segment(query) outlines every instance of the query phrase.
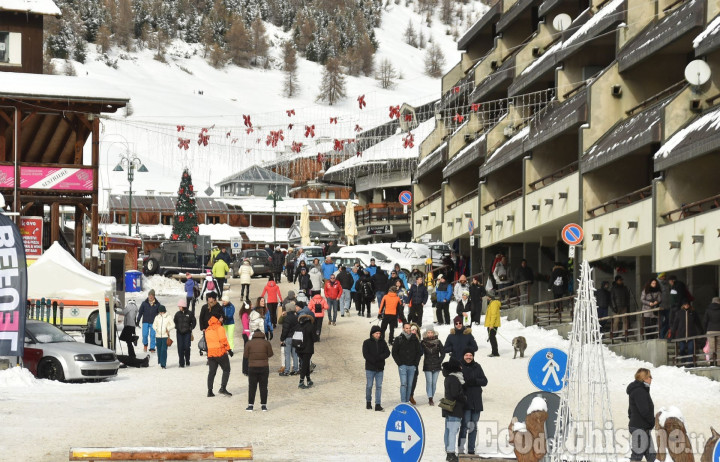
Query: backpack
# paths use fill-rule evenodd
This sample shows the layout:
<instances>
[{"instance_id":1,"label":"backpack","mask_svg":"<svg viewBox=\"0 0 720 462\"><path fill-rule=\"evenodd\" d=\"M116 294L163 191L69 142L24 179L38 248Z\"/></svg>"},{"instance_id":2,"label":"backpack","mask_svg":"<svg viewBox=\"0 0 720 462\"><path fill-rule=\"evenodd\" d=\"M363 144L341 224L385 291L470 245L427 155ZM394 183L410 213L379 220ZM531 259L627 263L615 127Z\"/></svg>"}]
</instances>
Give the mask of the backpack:
<instances>
[{"instance_id":1,"label":"backpack","mask_svg":"<svg viewBox=\"0 0 720 462\"><path fill-rule=\"evenodd\" d=\"M320 302L316 302L314 306L314 311L316 314L321 313L322 313L322 305Z\"/></svg>"},{"instance_id":2,"label":"backpack","mask_svg":"<svg viewBox=\"0 0 720 462\"><path fill-rule=\"evenodd\" d=\"M215 285L214 280L208 280L207 283L206 287L208 291L214 291L215 289Z\"/></svg>"},{"instance_id":3,"label":"backpack","mask_svg":"<svg viewBox=\"0 0 720 462\"><path fill-rule=\"evenodd\" d=\"M368 281L366 281L362 283L361 288L361 293L365 299L372 299L373 297L372 284Z\"/></svg>"},{"instance_id":4,"label":"backpack","mask_svg":"<svg viewBox=\"0 0 720 462\"><path fill-rule=\"evenodd\" d=\"M296 326L292 336L292 341L291 343L293 348L297 349L302 349L303 345L304 335L302 330L302 326L298 323Z\"/></svg>"},{"instance_id":5,"label":"backpack","mask_svg":"<svg viewBox=\"0 0 720 462\"><path fill-rule=\"evenodd\" d=\"M563 279L561 276L557 276L555 280L553 284L555 285L553 286L559 287L563 285Z\"/></svg>"}]
</instances>

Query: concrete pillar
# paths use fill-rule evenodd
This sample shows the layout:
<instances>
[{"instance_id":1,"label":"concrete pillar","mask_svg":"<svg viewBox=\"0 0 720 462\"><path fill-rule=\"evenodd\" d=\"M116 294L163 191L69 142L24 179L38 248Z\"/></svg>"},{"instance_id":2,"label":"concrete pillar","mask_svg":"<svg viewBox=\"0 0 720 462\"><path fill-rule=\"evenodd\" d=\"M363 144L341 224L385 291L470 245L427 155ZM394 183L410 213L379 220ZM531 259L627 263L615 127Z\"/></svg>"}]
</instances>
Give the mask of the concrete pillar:
<instances>
[{"instance_id":1,"label":"concrete pillar","mask_svg":"<svg viewBox=\"0 0 720 462\"><path fill-rule=\"evenodd\" d=\"M528 267L530 267L537 278L538 271L540 271L539 266L539 243L527 242L523 244L523 256L527 261ZM531 302L535 302L539 300L539 285L537 280L530 289L530 293L529 293Z\"/></svg>"}]
</instances>

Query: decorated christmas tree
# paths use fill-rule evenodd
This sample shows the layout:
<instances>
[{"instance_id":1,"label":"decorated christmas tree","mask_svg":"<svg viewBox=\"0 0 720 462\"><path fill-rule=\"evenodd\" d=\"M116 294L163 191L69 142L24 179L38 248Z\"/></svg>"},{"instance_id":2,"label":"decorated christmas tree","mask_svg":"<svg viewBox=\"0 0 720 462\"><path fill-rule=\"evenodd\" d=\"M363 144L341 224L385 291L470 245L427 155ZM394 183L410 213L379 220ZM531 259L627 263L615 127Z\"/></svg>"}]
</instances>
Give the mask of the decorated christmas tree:
<instances>
[{"instance_id":1,"label":"decorated christmas tree","mask_svg":"<svg viewBox=\"0 0 720 462\"><path fill-rule=\"evenodd\" d=\"M176 210L173 219L173 227L171 236L171 240L176 241L189 241L196 245L199 231L197 220L197 207L191 174L188 169L184 169L178 191L178 196L176 204Z\"/></svg>"}]
</instances>

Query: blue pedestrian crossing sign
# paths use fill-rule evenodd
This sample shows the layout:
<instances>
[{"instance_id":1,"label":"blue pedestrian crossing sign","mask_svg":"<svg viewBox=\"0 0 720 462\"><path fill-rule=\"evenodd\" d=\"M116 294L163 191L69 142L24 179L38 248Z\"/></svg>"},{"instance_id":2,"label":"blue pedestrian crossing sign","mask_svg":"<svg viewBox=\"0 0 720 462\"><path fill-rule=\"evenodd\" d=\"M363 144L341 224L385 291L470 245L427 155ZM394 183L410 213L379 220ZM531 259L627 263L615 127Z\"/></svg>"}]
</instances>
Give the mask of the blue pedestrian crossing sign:
<instances>
[{"instance_id":1,"label":"blue pedestrian crossing sign","mask_svg":"<svg viewBox=\"0 0 720 462\"><path fill-rule=\"evenodd\" d=\"M416 462L420 461L424 450L425 439L424 438L424 427L422 419L417 409L411 405L402 403L396 406L389 415L385 430L385 440L386 450L391 462Z\"/></svg>"},{"instance_id":2,"label":"blue pedestrian crossing sign","mask_svg":"<svg viewBox=\"0 0 720 462\"><path fill-rule=\"evenodd\" d=\"M559 392L563 387L563 380L565 376L567 367L567 354L561 350L554 348L545 348L535 353L531 358L528 364L528 375L531 381L538 389L548 392Z\"/></svg>"},{"instance_id":3,"label":"blue pedestrian crossing sign","mask_svg":"<svg viewBox=\"0 0 720 462\"><path fill-rule=\"evenodd\" d=\"M718 440L715 445L712 458L712 462L720 462L720 440Z\"/></svg>"}]
</instances>

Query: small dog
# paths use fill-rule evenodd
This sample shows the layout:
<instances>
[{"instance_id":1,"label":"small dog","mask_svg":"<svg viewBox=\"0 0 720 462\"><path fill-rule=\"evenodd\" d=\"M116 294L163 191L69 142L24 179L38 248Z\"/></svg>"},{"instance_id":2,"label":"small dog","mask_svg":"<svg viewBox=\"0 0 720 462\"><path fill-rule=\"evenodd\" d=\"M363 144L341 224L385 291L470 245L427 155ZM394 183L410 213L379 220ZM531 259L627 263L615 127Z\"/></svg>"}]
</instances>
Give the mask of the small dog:
<instances>
[{"instance_id":1,"label":"small dog","mask_svg":"<svg viewBox=\"0 0 720 462\"><path fill-rule=\"evenodd\" d=\"M514 354L513 359L517 358L517 354L519 351L521 359L524 357L524 353L527 347L527 343L525 337L521 336L517 336L512 341L512 345L514 349Z\"/></svg>"}]
</instances>

